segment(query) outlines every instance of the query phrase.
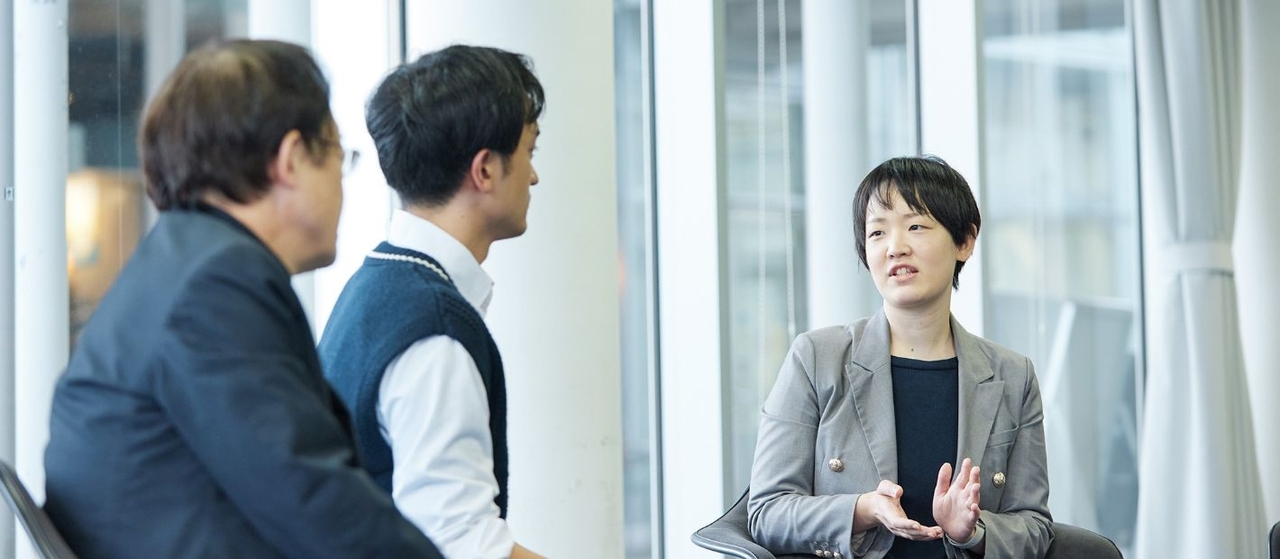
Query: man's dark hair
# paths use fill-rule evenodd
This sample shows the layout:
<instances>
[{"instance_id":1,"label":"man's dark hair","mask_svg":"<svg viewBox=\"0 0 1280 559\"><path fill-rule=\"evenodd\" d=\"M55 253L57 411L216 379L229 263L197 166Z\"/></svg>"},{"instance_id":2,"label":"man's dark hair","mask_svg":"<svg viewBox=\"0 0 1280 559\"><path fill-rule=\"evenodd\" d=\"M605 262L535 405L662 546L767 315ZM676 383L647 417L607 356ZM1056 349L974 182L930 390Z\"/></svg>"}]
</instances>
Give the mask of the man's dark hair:
<instances>
[{"instance_id":1,"label":"man's dark hair","mask_svg":"<svg viewBox=\"0 0 1280 559\"><path fill-rule=\"evenodd\" d=\"M329 105L329 86L313 58L304 47L278 41L234 40L210 43L190 53L167 78L148 106L139 135L139 147L146 177L148 194L159 210L195 204L206 191L215 191L238 203L249 203L263 195L271 185L267 170L288 131L297 130L314 154L333 123Z\"/></svg>"},{"instance_id":2,"label":"man's dark hair","mask_svg":"<svg viewBox=\"0 0 1280 559\"><path fill-rule=\"evenodd\" d=\"M404 203L434 206L448 202L457 191L477 152L487 148L502 157L503 163L517 149L525 126L536 122L544 108L544 93L527 57L495 48L455 45L425 55L394 70L377 88L366 106L366 124L375 144L380 164L388 184L397 191Z\"/></svg>"},{"instance_id":3,"label":"man's dark hair","mask_svg":"<svg viewBox=\"0 0 1280 559\"><path fill-rule=\"evenodd\" d=\"M864 267L868 267L866 255L866 218L868 205L874 201L882 208L889 209L890 189L895 189L912 210L935 219L949 232L955 244L962 245L970 234L976 237L981 225L981 216L974 196L963 176L939 157L926 155L917 157L902 157L889 159L872 170L859 185L853 204L853 218L858 255ZM958 288L958 277L965 262L957 261L953 276L952 288Z\"/></svg>"}]
</instances>

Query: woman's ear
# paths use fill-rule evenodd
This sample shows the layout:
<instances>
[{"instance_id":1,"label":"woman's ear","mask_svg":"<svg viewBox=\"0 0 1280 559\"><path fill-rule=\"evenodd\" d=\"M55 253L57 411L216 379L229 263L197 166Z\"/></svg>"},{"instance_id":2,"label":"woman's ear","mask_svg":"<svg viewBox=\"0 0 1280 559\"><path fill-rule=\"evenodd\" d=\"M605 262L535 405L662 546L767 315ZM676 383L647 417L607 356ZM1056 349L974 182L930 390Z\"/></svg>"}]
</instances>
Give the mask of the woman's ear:
<instances>
[{"instance_id":1,"label":"woman's ear","mask_svg":"<svg viewBox=\"0 0 1280 559\"><path fill-rule=\"evenodd\" d=\"M977 226L970 225L970 232L962 243L958 247L957 261L966 262L972 255L976 247L976 241L978 233Z\"/></svg>"}]
</instances>

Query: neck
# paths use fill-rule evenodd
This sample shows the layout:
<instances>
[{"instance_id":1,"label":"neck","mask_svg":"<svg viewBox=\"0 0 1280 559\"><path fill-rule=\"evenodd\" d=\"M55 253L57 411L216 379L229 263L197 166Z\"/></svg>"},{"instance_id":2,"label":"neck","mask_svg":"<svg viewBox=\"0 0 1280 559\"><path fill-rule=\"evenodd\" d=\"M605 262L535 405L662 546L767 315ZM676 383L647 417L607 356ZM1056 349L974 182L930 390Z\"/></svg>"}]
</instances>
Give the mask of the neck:
<instances>
[{"instance_id":1,"label":"neck","mask_svg":"<svg viewBox=\"0 0 1280 559\"><path fill-rule=\"evenodd\" d=\"M486 233L484 220L479 213L469 210L461 201L459 196L455 196L450 202L442 205L429 207L421 205L406 204L403 210L432 223L463 244L478 262L482 264L486 258L494 239Z\"/></svg>"},{"instance_id":2,"label":"neck","mask_svg":"<svg viewBox=\"0 0 1280 559\"><path fill-rule=\"evenodd\" d=\"M950 321L949 304L919 311L903 309L896 309L886 306L884 310L890 326L890 355L929 361L952 358L956 355Z\"/></svg>"},{"instance_id":3,"label":"neck","mask_svg":"<svg viewBox=\"0 0 1280 559\"><path fill-rule=\"evenodd\" d=\"M290 275L308 271L315 266L308 267L286 229L280 227L275 215L271 196L268 195L246 204L236 202L218 193L208 192L202 196L202 201L226 213L246 228L266 246L282 263Z\"/></svg>"}]
</instances>

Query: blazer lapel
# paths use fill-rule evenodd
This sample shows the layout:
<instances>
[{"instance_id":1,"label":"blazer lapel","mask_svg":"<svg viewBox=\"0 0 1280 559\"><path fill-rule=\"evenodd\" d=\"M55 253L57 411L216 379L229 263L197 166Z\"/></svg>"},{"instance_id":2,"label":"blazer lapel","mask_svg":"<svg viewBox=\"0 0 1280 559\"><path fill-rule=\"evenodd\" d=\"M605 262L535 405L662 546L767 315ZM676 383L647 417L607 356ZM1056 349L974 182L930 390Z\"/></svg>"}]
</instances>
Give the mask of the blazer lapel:
<instances>
[{"instance_id":1,"label":"blazer lapel","mask_svg":"<svg viewBox=\"0 0 1280 559\"><path fill-rule=\"evenodd\" d=\"M897 480L896 434L889 352L889 326L882 310L871 317L864 327L860 338L853 332L857 344L845 369L849 381L857 415L880 479Z\"/></svg>"},{"instance_id":2,"label":"blazer lapel","mask_svg":"<svg viewBox=\"0 0 1280 559\"><path fill-rule=\"evenodd\" d=\"M1003 391L1004 381L992 380L994 375L987 357L977 345L974 336L970 335L952 316L951 321L953 337L959 362L959 385L958 454L955 464L956 469L964 458L970 458L973 465L982 464L983 456Z\"/></svg>"}]
</instances>

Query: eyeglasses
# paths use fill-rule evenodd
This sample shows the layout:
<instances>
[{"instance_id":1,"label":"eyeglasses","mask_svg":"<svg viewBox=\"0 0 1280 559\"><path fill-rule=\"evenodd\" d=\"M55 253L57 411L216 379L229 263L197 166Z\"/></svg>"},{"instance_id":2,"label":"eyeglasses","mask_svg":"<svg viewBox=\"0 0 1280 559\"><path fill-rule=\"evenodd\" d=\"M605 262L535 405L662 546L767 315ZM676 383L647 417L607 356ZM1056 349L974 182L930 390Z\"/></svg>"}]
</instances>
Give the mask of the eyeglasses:
<instances>
[{"instance_id":1,"label":"eyeglasses","mask_svg":"<svg viewBox=\"0 0 1280 559\"><path fill-rule=\"evenodd\" d=\"M360 159L361 153L357 150L344 148L341 144L336 141L330 140L324 140L323 144L327 146L337 148L341 157L341 173L345 176L353 172Z\"/></svg>"},{"instance_id":2,"label":"eyeglasses","mask_svg":"<svg viewBox=\"0 0 1280 559\"><path fill-rule=\"evenodd\" d=\"M361 153L358 150L341 148L342 162L341 171L344 176L348 175L353 172L360 160Z\"/></svg>"}]
</instances>

